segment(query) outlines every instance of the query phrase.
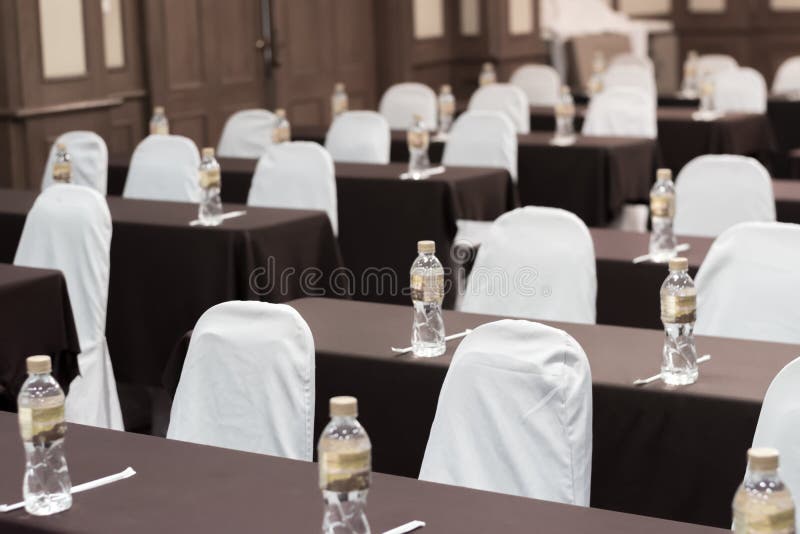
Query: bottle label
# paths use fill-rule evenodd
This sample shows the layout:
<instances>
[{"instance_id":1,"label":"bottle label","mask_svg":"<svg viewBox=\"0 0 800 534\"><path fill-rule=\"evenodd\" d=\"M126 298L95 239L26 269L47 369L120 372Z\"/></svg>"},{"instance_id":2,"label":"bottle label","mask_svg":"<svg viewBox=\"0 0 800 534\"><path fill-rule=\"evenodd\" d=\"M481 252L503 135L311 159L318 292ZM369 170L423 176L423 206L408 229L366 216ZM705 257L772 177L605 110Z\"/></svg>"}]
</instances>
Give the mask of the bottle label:
<instances>
[{"instance_id":1,"label":"bottle label","mask_svg":"<svg viewBox=\"0 0 800 534\"><path fill-rule=\"evenodd\" d=\"M696 291L692 291L682 295L661 295L661 319L663 323L681 324L690 323L696 321Z\"/></svg>"},{"instance_id":2,"label":"bottle label","mask_svg":"<svg viewBox=\"0 0 800 534\"><path fill-rule=\"evenodd\" d=\"M427 303L436 303L441 304L443 300L444 288L444 279L443 274L437 274L434 278L424 276L420 274L413 274L411 277L411 294L412 300Z\"/></svg>"},{"instance_id":3,"label":"bottle label","mask_svg":"<svg viewBox=\"0 0 800 534\"><path fill-rule=\"evenodd\" d=\"M20 407L18 411L18 416L21 434L23 441L32 441L37 444L47 446L54 442L63 438L66 432L66 426L64 412L64 405L62 401L61 403L55 406L38 408Z\"/></svg>"},{"instance_id":4,"label":"bottle label","mask_svg":"<svg viewBox=\"0 0 800 534\"><path fill-rule=\"evenodd\" d=\"M212 169L206 169L200 171L200 178L199 182L202 189L207 189L211 187L220 187L221 183L221 172L219 168Z\"/></svg>"},{"instance_id":5,"label":"bottle label","mask_svg":"<svg viewBox=\"0 0 800 534\"><path fill-rule=\"evenodd\" d=\"M734 532L737 534L795 534L795 510L793 506L792 508L781 510L771 514L757 515L748 516L748 514L735 513L734 526Z\"/></svg>"},{"instance_id":6,"label":"bottle label","mask_svg":"<svg viewBox=\"0 0 800 534\"><path fill-rule=\"evenodd\" d=\"M451 99L447 99L449 100L444 100L439 102L440 113L447 116L452 116L455 112L455 101Z\"/></svg>"},{"instance_id":7,"label":"bottle label","mask_svg":"<svg viewBox=\"0 0 800 534\"><path fill-rule=\"evenodd\" d=\"M336 452L321 452L319 460L320 480L320 487L324 490L339 492L344 492L365 490L370 487L371 455L371 449L358 451Z\"/></svg>"},{"instance_id":8,"label":"bottle label","mask_svg":"<svg viewBox=\"0 0 800 534\"><path fill-rule=\"evenodd\" d=\"M426 150L429 145L429 132L423 131L409 130L407 133L407 142L409 148L414 149Z\"/></svg>"},{"instance_id":9,"label":"bottle label","mask_svg":"<svg viewBox=\"0 0 800 534\"><path fill-rule=\"evenodd\" d=\"M168 125L164 122L160 122L158 123L154 123L150 125L150 131L151 135L169 135L169 129Z\"/></svg>"},{"instance_id":10,"label":"bottle label","mask_svg":"<svg viewBox=\"0 0 800 534\"><path fill-rule=\"evenodd\" d=\"M555 105L555 113L557 117L562 118L569 118L574 117L575 113L575 108L574 104L562 104L560 103Z\"/></svg>"},{"instance_id":11,"label":"bottle label","mask_svg":"<svg viewBox=\"0 0 800 534\"><path fill-rule=\"evenodd\" d=\"M70 182L71 174L71 166L70 162L66 161L64 162L55 162L53 169L53 180L60 182Z\"/></svg>"},{"instance_id":12,"label":"bottle label","mask_svg":"<svg viewBox=\"0 0 800 534\"><path fill-rule=\"evenodd\" d=\"M347 96L334 96L332 106L333 115L337 116L342 113L348 111L349 104Z\"/></svg>"},{"instance_id":13,"label":"bottle label","mask_svg":"<svg viewBox=\"0 0 800 534\"><path fill-rule=\"evenodd\" d=\"M650 206L651 216L658 217L664 217L673 218L675 214L675 198L673 194L650 194Z\"/></svg>"},{"instance_id":14,"label":"bottle label","mask_svg":"<svg viewBox=\"0 0 800 534\"><path fill-rule=\"evenodd\" d=\"M280 126L273 129L272 135L274 144L279 144L285 142L289 142L291 138L291 132L289 126Z\"/></svg>"}]
</instances>

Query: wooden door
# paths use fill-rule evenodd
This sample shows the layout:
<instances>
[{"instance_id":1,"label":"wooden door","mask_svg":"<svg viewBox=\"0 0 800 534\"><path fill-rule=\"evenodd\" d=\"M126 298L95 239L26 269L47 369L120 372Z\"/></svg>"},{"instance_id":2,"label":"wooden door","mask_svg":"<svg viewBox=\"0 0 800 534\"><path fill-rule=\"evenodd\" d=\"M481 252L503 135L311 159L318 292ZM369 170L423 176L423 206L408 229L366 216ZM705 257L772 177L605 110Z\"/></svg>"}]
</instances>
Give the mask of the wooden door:
<instances>
[{"instance_id":1,"label":"wooden door","mask_svg":"<svg viewBox=\"0 0 800 534\"><path fill-rule=\"evenodd\" d=\"M293 125L326 124L330 121L330 97L334 84L339 81L346 83L351 109L374 108L376 101L376 71L374 45L373 0L272 0L272 34L274 66L273 72L276 92L275 106L286 108Z\"/></svg>"}]
</instances>

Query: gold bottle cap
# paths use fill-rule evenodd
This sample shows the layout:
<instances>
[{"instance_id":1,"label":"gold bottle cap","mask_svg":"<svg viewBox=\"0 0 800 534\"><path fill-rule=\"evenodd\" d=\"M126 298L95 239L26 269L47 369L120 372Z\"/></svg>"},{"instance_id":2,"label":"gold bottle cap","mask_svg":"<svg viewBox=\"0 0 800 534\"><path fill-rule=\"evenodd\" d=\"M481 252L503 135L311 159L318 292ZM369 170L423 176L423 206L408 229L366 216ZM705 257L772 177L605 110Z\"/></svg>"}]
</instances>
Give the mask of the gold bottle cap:
<instances>
[{"instance_id":1,"label":"gold bottle cap","mask_svg":"<svg viewBox=\"0 0 800 534\"><path fill-rule=\"evenodd\" d=\"M441 84L440 92L445 94L449 94L452 93L452 88L450 84L443 84L442 86Z\"/></svg>"},{"instance_id":2,"label":"gold bottle cap","mask_svg":"<svg viewBox=\"0 0 800 534\"><path fill-rule=\"evenodd\" d=\"M154 109L154 114L159 114L163 115L165 112L165 108L162 106L155 106Z\"/></svg>"},{"instance_id":3,"label":"gold bottle cap","mask_svg":"<svg viewBox=\"0 0 800 534\"><path fill-rule=\"evenodd\" d=\"M658 181L663 181L672 180L672 173L671 169L663 168L661 168L657 170L657 175L656 177Z\"/></svg>"},{"instance_id":4,"label":"gold bottle cap","mask_svg":"<svg viewBox=\"0 0 800 534\"><path fill-rule=\"evenodd\" d=\"M417 248L419 253L428 253L432 254L435 253L435 242L431 240L424 240L418 241Z\"/></svg>"},{"instance_id":5,"label":"gold bottle cap","mask_svg":"<svg viewBox=\"0 0 800 534\"><path fill-rule=\"evenodd\" d=\"M342 82L337 82L336 84L335 82L334 90L337 92L344 92L346 87L344 83Z\"/></svg>"},{"instance_id":6,"label":"gold bottle cap","mask_svg":"<svg viewBox=\"0 0 800 534\"><path fill-rule=\"evenodd\" d=\"M684 257L676 257L669 260L669 271L681 271L688 270L689 265L688 263L688 259Z\"/></svg>"},{"instance_id":7,"label":"gold bottle cap","mask_svg":"<svg viewBox=\"0 0 800 534\"><path fill-rule=\"evenodd\" d=\"M212 147L204 147L202 150L202 157L210 159L210 158L214 158L215 154L215 149Z\"/></svg>"},{"instance_id":8,"label":"gold bottle cap","mask_svg":"<svg viewBox=\"0 0 800 534\"><path fill-rule=\"evenodd\" d=\"M51 359L49 355L37 355L31 356L26 359L27 373L35 373L39 374L44 373L50 373L52 368Z\"/></svg>"},{"instance_id":9,"label":"gold bottle cap","mask_svg":"<svg viewBox=\"0 0 800 534\"><path fill-rule=\"evenodd\" d=\"M277 108L275 111L276 116L282 119L286 117L286 113L285 109L281 108Z\"/></svg>"},{"instance_id":10,"label":"gold bottle cap","mask_svg":"<svg viewBox=\"0 0 800 534\"><path fill-rule=\"evenodd\" d=\"M339 416L344 417L356 417L358 414L358 409L357 398L350 396L338 396L330 398L329 405L330 416L333 417Z\"/></svg>"},{"instance_id":11,"label":"gold bottle cap","mask_svg":"<svg viewBox=\"0 0 800 534\"><path fill-rule=\"evenodd\" d=\"M749 462L750 468L759 471L772 471L777 469L779 465L779 452L777 449L764 447L762 448L753 448L749 449L747 454Z\"/></svg>"}]
</instances>

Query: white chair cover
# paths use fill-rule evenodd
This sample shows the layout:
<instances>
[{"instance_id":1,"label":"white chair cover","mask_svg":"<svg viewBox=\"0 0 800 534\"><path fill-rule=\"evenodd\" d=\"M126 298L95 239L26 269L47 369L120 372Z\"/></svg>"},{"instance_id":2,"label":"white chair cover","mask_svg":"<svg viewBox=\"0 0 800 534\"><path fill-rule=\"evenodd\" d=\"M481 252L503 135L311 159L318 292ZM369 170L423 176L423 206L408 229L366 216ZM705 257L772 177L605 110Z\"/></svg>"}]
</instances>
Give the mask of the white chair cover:
<instances>
[{"instance_id":1,"label":"white chair cover","mask_svg":"<svg viewBox=\"0 0 800 534\"><path fill-rule=\"evenodd\" d=\"M341 114L334 120L327 133L325 140L325 147L331 155L334 161L340 163L363 163L386 164L390 162L391 133L389 124L381 114L373 111L350 111Z\"/></svg>"},{"instance_id":2,"label":"white chair cover","mask_svg":"<svg viewBox=\"0 0 800 534\"><path fill-rule=\"evenodd\" d=\"M200 163L200 155L194 142L184 136L168 135L150 135L139 143L132 156L122 197L128 198L184 202L198 202L200 198L198 171Z\"/></svg>"},{"instance_id":3,"label":"white chair cover","mask_svg":"<svg viewBox=\"0 0 800 534\"><path fill-rule=\"evenodd\" d=\"M721 54L702 54L697 59L697 74L701 77L708 75L715 76L720 73L738 69L739 65L735 58L729 55Z\"/></svg>"},{"instance_id":4,"label":"white chair cover","mask_svg":"<svg viewBox=\"0 0 800 534\"><path fill-rule=\"evenodd\" d=\"M517 137L514 126L505 114L494 111L467 111L459 116L454 123L449 134L443 153L442 162L444 166L472 166L502 168L508 171L515 182L517 178Z\"/></svg>"},{"instance_id":5,"label":"white chair cover","mask_svg":"<svg viewBox=\"0 0 800 534\"><path fill-rule=\"evenodd\" d=\"M589 506L592 454L592 380L588 359L579 344L564 331L524 320L502 320L480 326L462 341L453 358L442 387L419 478L430 481L545 500L585 506Z\"/></svg>"},{"instance_id":6,"label":"white chair cover","mask_svg":"<svg viewBox=\"0 0 800 534\"><path fill-rule=\"evenodd\" d=\"M700 334L799 344L800 340L800 308L797 304L800 300L800 224L749 222L732 227L716 239L700 268L696 278L698 290L698 316L695 331ZM754 363L758 355L754 355Z\"/></svg>"},{"instance_id":7,"label":"white chair cover","mask_svg":"<svg viewBox=\"0 0 800 534\"><path fill-rule=\"evenodd\" d=\"M679 235L716 237L725 230L741 222L754 221L776 221L776 209L770 173L756 160L750 157L734 155L704 155L691 160L680 172L676 180L676 212L673 230Z\"/></svg>"},{"instance_id":8,"label":"white chair cover","mask_svg":"<svg viewBox=\"0 0 800 534\"><path fill-rule=\"evenodd\" d=\"M385 117L391 129L408 130L412 126L415 114L420 115L428 129L435 130L438 124L437 95L431 88L424 84L413 82L406 82L393 85L386 90L382 96L379 106L379 113Z\"/></svg>"},{"instance_id":9,"label":"white chair cover","mask_svg":"<svg viewBox=\"0 0 800 534\"><path fill-rule=\"evenodd\" d=\"M527 97L529 105L536 106L553 106L558 103L560 96L561 79L556 69L548 65L538 64L527 64L519 67L515 70L510 79L510 83L518 87L524 91Z\"/></svg>"},{"instance_id":10,"label":"white chair cover","mask_svg":"<svg viewBox=\"0 0 800 534\"><path fill-rule=\"evenodd\" d=\"M264 109L247 109L232 114L225 123L216 152L219 157L243 158L256 159L262 156L272 143L272 132L277 120L276 114Z\"/></svg>"},{"instance_id":11,"label":"white chair cover","mask_svg":"<svg viewBox=\"0 0 800 534\"><path fill-rule=\"evenodd\" d=\"M27 216L14 261L15 265L43 268L58 269L64 273L81 350L78 359L80 374L71 384L65 407L67 421L112 429L123 430L123 423L114 376L105 336L112 230L111 217L104 197L94 189L74 184L53 184L40 194Z\"/></svg>"},{"instance_id":12,"label":"white chair cover","mask_svg":"<svg viewBox=\"0 0 800 534\"><path fill-rule=\"evenodd\" d=\"M714 106L717 111L724 112L759 113L765 113L767 108L768 89L763 75L754 69L746 67L719 73L714 78Z\"/></svg>"},{"instance_id":13,"label":"white chair cover","mask_svg":"<svg viewBox=\"0 0 800 534\"><path fill-rule=\"evenodd\" d=\"M591 99L582 130L582 135L593 136L609 136L640 137L653 139L657 138L657 119L655 102L653 96L642 89L631 87L611 87L596 95Z\"/></svg>"},{"instance_id":14,"label":"white chair cover","mask_svg":"<svg viewBox=\"0 0 800 534\"><path fill-rule=\"evenodd\" d=\"M247 200L248 205L268 207L321 210L326 212L330 219L334 234L338 234L337 193L333 160L328 152L318 143L302 141L296 141L271 146L265 155L260 158L256 168Z\"/></svg>"},{"instance_id":15,"label":"white chair cover","mask_svg":"<svg viewBox=\"0 0 800 534\"><path fill-rule=\"evenodd\" d=\"M657 90L654 72L652 69L640 64L620 63L613 63L607 70L603 76L604 88L626 87L639 88L655 100L657 96Z\"/></svg>"},{"instance_id":16,"label":"white chair cover","mask_svg":"<svg viewBox=\"0 0 800 534\"><path fill-rule=\"evenodd\" d=\"M596 304L597 282L593 241L587 227L575 214L557 208L527 206L505 214L495 221L478 252L461 306L461 311L547 320L594 324L596 319Z\"/></svg>"},{"instance_id":17,"label":"white chair cover","mask_svg":"<svg viewBox=\"0 0 800 534\"><path fill-rule=\"evenodd\" d=\"M655 73L655 68L653 62L649 57L645 57L632 53L622 53L614 56L609 63L609 67L625 65L633 65L643 67L649 70L650 73Z\"/></svg>"},{"instance_id":18,"label":"white chair cover","mask_svg":"<svg viewBox=\"0 0 800 534\"><path fill-rule=\"evenodd\" d=\"M71 183L92 187L103 195L107 193L108 150L105 141L96 133L89 131L71 131L60 135L51 147L42 180L42 190L53 184L53 166L55 161L56 145L60 143L65 145L71 157Z\"/></svg>"},{"instance_id":19,"label":"white chair cover","mask_svg":"<svg viewBox=\"0 0 800 534\"><path fill-rule=\"evenodd\" d=\"M193 332L173 404L167 438L307 461L312 460L315 389L315 356L313 339L308 326L296 310L287 305L250 301L234 301L216 305L205 312L198 321Z\"/></svg>"},{"instance_id":20,"label":"white chair cover","mask_svg":"<svg viewBox=\"0 0 800 534\"><path fill-rule=\"evenodd\" d=\"M495 83L480 87L472 94L468 106L469 111L501 111L509 117L514 125L517 133L526 134L530 132L530 109L526 94L523 90L516 86L508 83Z\"/></svg>"},{"instance_id":21,"label":"white chair cover","mask_svg":"<svg viewBox=\"0 0 800 534\"><path fill-rule=\"evenodd\" d=\"M800 91L800 56L793 56L784 61L780 66L776 72L772 87L772 93L777 95L790 93Z\"/></svg>"},{"instance_id":22,"label":"white chair cover","mask_svg":"<svg viewBox=\"0 0 800 534\"><path fill-rule=\"evenodd\" d=\"M753 441L753 447L770 447L780 450L780 475L785 484L791 489L800 487L800 418L800 401L797 392L800 387L800 357L786 365L772 381L764 399ZM800 497L795 490L792 495L797 509L800 502Z\"/></svg>"}]
</instances>

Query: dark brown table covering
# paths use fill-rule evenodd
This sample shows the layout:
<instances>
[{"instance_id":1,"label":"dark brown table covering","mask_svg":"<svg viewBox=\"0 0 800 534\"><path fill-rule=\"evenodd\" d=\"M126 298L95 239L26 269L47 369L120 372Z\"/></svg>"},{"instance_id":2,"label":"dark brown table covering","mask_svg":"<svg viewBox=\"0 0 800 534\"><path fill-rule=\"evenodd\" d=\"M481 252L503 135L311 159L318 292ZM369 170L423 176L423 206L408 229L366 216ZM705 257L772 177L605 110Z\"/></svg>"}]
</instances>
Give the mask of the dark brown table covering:
<instances>
[{"instance_id":1,"label":"dark brown table covering","mask_svg":"<svg viewBox=\"0 0 800 534\"><path fill-rule=\"evenodd\" d=\"M279 303L310 294L300 285L307 284L307 289L329 294L330 273L341 265L340 255L327 215L316 211L268 209L248 207L246 216L227 220L217 228L191 227L188 223L197 217L197 207L192 204L135 200L107 197L113 223L107 326L108 343L117 381L128 386L160 386L163 367L178 337L193 326L202 313L215 304L231 300L260 299ZM0 195L0 261L12 261L27 213L38 193L29 191L1 190ZM323 275L319 280L301 280L300 273L309 268L319 268ZM257 287L251 287L251 276L260 267L265 274L254 279ZM282 273L293 273L283 285L276 277ZM227 205L227 211L246 208L239 205Z\"/></svg>"},{"instance_id":2,"label":"dark brown table covering","mask_svg":"<svg viewBox=\"0 0 800 534\"><path fill-rule=\"evenodd\" d=\"M593 449L592 506L607 509L725 527L730 525L730 502L744 472L746 451L751 442L764 394L772 378L785 365L800 354L800 346L706 337L698 337L698 351L714 355L711 362L702 366L698 383L685 388L670 388L659 383L637 388L631 382L658 372L663 340L662 331L605 326L548 323L569 333L581 344L590 360L593 382ZM389 346L407 346L410 342L412 311L410 307L325 299L303 299L289 303L307 320L314 337L316 353L316 434L326 423L326 398L344 393L359 397L360 419L369 431L374 447L373 464L376 471L411 477L418 475L444 377L458 342L450 342L444 357L425 359L393 355ZM446 311L445 322L448 333L454 333L499 319L499 317ZM172 376L164 376L167 389L174 392L189 342L188 333L178 346L172 360Z\"/></svg>"},{"instance_id":3,"label":"dark brown table covering","mask_svg":"<svg viewBox=\"0 0 800 534\"><path fill-rule=\"evenodd\" d=\"M793 178L800 178L800 148L789 151L788 157L789 164L789 177Z\"/></svg>"},{"instance_id":4,"label":"dark brown table covering","mask_svg":"<svg viewBox=\"0 0 800 534\"><path fill-rule=\"evenodd\" d=\"M777 179L773 179L773 188L775 197L777 220L781 222L800 223L800 181L795 180Z\"/></svg>"},{"instance_id":5,"label":"dark brown table covering","mask_svg":"<svg viewBox=\"0 0 800 534\"><path fill-rule=\"evenodd\" d=\"M53 366L53 375L67 393L70 383L79 374L77 357L80 348L65 279L60 271L20 267L0 262L0 322L2 326L0 338L0 409L16 410L16 398L20 388L27 376L25 360L29 355L50 354Z\"/></svg>"},{"instance_id":6,"label":"dark brown table covering","mask_svg":"<svg viewBox=\"0 0 800 534\"><path fill-rule=\"evenodd\" d=\"M66 439L70 473L74 483L92 480L132 466L138 473L131 478L76 495L71 509L55 516L35 518L21 510L0 515L0 529L4 534L41 533L129 534L152 533L302 533L319 532L322 518L322 503L318 488L318 472L315 464L71 424ZM723 534L721 530L669 521L458 488L376 473L372 478L367 511L372 531L378 533L419 518L428 524L421 532L475 534L498 532L550 534L592 532L596 534ZM19 500L24 461L15 418L10 414L0 414L0 456L5 476L0 479L0 501L11 503Z\"/></svg>"}]
</instances>

